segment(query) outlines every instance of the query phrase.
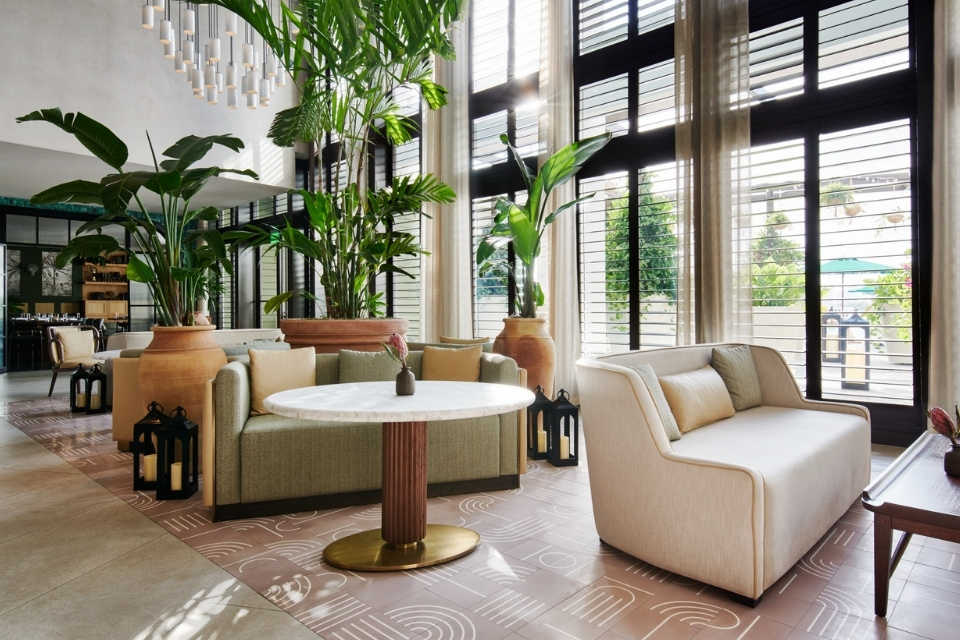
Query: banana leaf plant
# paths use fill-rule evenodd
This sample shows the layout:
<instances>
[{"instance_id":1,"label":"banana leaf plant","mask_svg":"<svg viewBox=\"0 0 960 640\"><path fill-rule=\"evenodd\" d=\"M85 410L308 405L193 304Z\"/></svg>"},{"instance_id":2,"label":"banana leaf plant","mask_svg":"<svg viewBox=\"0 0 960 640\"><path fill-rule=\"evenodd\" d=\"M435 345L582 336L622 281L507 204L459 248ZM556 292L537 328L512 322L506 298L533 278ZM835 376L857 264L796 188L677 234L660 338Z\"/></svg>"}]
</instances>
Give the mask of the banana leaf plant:
<instances>
[{"instance_id":1,"label":"banana leaf plant","mask_svg":"<svg viewBox=\"0 0 960 640\"><path fill-rule=\"evenodd\" d=\"M127 145L103 124L79 112L63 114L59 108L36 111L18 118L17 122L40 121L50 123L71 134L93 154L114 170L99 181L75 180L52 187L33 196L31 202L38 205L61 203L91 204L103 207L104 212L82 226L57 256L57 267L62 268L75 259L97 259L123 248L114 237L101 233L104 227L115 225L128 231L135 246L129 256L126 274L129 280L146 284L152 295L160 326L179 326L195 323L193 312L200 300L219 288L221 269L233 273L223 238L218 230L198 228L198 223L218 220L219 210L212 206L191 208L191 201L211 178L228 172L258 178L254 171L192 166L218 144L238 152L244 145L240 139L229 135L198 137L192 135L182 138L162 153L164 160L158 161L147 133L155 170L124 172L123 167L129 157ZM139 197L141 188L159 195L161 210L153 217Z\"/></svg>"},{"instance_id":2,"label":"banana leaf plant","mask_svg":"<svg viewBox=\"0 0 960 640\"><path fill-rule=\"evenodd\" d=\"M517 284L513 290L514 302L521 318L537 318L537 309L544 304L544 295L541 285L535 280L536 261L540 254L543 234L561 213L592 197L592 193L562 204L553 211L548 211L548 199L553 190L571 180L589 159L609 142L611 134L605 133L572 143L553 154L542 166L538 174L534 174L505 134L500 137L523 174L527 195L525 203L521 205L504 197L499 198L495 204L494 224L479 244L476 255L478 273L482 277L490 273L511 274ZM520 262L522 273L519 278L505 250L508 243L512 243L514 257Z\"/></svg>"},{"instance_id":3,"label":"banana leaf plant","mask_svg":"<svg viewBox=\"0 0 960 640\"><path fill-rule=\"evenodd\" d=\"M456 196L450 188L431 175L395 179L389 184L373 187L368 167L374 140L398 147L412 141L418 129L416 114L402 108L407 97L415 93L432 110L447 104L447 90L433 81L433 56L455 57L448 30L459 17L464 0L301 0L276 10L272 1L216 0L212 3L233 11L259 34L297 85L298 104L276 114L268 135L278 146L290 146L297 142L313 143L315 149L322 148L334 176L319 194L304 192L306 210L302 224L294 223L279 234L281 246L319 262L327 317L352 319L378 315L383 309L382 296L368 294L372 277L387 270L409 275L392 264L393 258L423 253L412 235L395 231L396 217L405 213L418 215L425 204L449 203ZM263 246L278 238L274 230L246 228L242 233L230 235L239 246ZM296 294L315 300L311 291L285 292L267 302L264 310L270 313ZM312 238L293 227L311 230Z\"/></svg>"}]
</instances>

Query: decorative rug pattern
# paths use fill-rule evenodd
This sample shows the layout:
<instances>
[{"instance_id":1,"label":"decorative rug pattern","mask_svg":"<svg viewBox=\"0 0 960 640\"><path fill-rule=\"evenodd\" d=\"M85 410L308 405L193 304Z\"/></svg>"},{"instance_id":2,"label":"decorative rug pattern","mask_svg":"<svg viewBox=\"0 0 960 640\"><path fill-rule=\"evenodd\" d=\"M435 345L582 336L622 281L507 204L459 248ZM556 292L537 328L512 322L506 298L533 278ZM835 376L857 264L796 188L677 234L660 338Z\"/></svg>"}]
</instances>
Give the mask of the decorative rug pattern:
<instances>
[{"instance_id":1,"label":"decorative rug pattern","mask_svg":"<svg viewBox=\"0 0 960 640\"><path fill-rule=\"evenodd\" d=\"M361 638L429 638L433 640L481 640L507 638L552 638L615 639L675 638L775 640L803 630L802 637L847 638L885 638L886 622L873 616L871 515L856 503L812 550L766 593L760 605L753 609L733 603L724 592L643 563L600 542L593 525L586 456L580 466L557 469L545 463L530 462L518 490L429 499L428 521L469 527L481 533L481 545L475 552L454 562L418 570L375 574L340 570L324 564L321 551L330 541L380 525L379 504L213 523L198 494L186 501L156 501L154 492L132 490L132 454L119 451L111 439L109 414L90 416L69 413L67 398L57 397L0 404L0 416L80 470L324 638L342 640ZM903 587L903 580L894 579L891 590L895 599Z\"/></svg>"}]
</instances>

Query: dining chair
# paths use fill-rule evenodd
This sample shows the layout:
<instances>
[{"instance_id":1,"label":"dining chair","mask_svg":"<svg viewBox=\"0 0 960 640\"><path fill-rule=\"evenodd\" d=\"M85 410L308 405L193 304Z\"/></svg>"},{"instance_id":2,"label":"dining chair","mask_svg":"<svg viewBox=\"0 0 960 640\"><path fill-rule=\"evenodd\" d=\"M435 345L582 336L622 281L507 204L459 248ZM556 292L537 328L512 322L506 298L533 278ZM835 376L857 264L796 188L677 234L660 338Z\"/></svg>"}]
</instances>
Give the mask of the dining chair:
<instances>
[{"instance_id":1,"label":"dining chair","mask_svg":"<svg viewBox=\"0 0 960 640\"><path fill-rule=\"evenodd\" d=\"M47 326L46 331L46 336L52 368L52 378L48 396L52 395L58 375L61 371L72 372L80 363L87 367L91 367L95 364L103 364L104 361L95 357L100 340L100 332L92 325L78 325L76 326Z\"/></svg>"}]
</instances>

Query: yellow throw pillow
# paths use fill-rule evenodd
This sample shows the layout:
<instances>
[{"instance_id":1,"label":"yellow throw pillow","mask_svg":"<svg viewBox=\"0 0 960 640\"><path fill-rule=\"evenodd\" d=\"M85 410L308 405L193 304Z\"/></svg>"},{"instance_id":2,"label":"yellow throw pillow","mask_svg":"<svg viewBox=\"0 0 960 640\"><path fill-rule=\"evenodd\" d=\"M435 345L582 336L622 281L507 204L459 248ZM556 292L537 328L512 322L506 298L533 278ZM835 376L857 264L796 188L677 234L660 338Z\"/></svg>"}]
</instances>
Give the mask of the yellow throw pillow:
<instances>
[{"instance_id":1,"label":"yellow throw pillow","mask_svg":"<svg viewBox=\"0 0 960 640\"><path fill-rule=\"evenodd\" d=\"M480 376L482 345L460 348L449 348L433 346L425 346L423 350L422 369L422 380L464 381L471 382L479 382Z\"/></svg>"},{"instance_id":2,"label":"yellow throw pillow","mask_svg":"<svg viewBox=\"0 0 960 640\"><path fill-rule=\"evenodd\" d=\"M659 382L681 433L686 433L697 428L734 415L735 411L729 394L722 378L713 368L708 365L703 368L687 372L659 377Z\"/></svg>"},{"instance_id":3,"label":"yellow throw pillow","mask_svg":"<svg viewBox=\"0 0 960 640\"><path fill-rule=\"evenodd\" d=\"M271 413L265 409L263 402L265 398L274 393L291 389L316 386L316 360L314 347L307 347L288 350L263 350L249 349L251 385L251 415L266 415Z\"/></svg>"},{"instance_id":4,"label":"yellow throw pillow","mask_svg":"<svg viewBox=\"0 0 960 640\"><path fill-rule=\"evenodd\" d=\"M482 345L490 342L490 338L471 338L463 339L444 336L440 336L438 341L442 344L467 345Z\"/></svg>"},{"instance_id":5,"label":"yellow throw pillow","mask_svg":"<svg viewBox=\"0 0 960 640\"><path fill-rule=\"evenodd\" d=\"M75 330L73 331L58 331L56 335L56 339L60 346L63 361L75 360L92 357L95 349L94 340L94 333L91 331L85 331Z\"/></svg>"}]
</instances>

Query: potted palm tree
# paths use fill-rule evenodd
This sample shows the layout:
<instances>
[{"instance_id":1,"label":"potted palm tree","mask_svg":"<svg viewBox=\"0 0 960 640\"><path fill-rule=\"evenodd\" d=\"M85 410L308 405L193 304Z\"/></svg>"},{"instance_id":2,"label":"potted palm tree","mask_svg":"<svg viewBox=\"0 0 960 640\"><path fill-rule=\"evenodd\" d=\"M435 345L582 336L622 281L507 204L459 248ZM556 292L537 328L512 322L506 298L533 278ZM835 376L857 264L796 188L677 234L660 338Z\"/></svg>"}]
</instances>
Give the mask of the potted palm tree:
<instances>
[{"instance_id":1,"label":"potted palm tree","mask_svg":"<svg viewBox=\"0 0 960 640\"><path fill-rule=\"evenodd\" d=\"M493 351L510 356L528 371L528 384L532 387L540 385L548 396L552 393L555 363L554 343L546 329L545 320L537 317L538 307L544 305L544 293L536 277L536 265L541 249L543 234L562 212L593 196L589 194L562 204L553 210L549 210L549 197L553 191L573 178L590 158L609 142L611 134L605 133L569 144L549 157L535 175L512 144L505 134L500 139L508 148L511 156L520 169L526 186L527 199L522 205L503 197L496 202L494 224L478 245L476 260L480 277L492 272L510 276L515 286L512 293L519 316L504 318L504 328L494 342ZM513 248L513 253L521 268L520 274L504 249L509 242Z\"/></svg>"},{"instance_id":2,"label":"potted palm tree","mask_svg":"<svg viewBox=\"0 0 960 640\"><path fill-rule=\"evenodd\" d=\"M420 214L427 203L449 203L456 194L432 174L395 178L387 185L372 189L367 169L375 137L395 146L411 141L417 122L400 109L400 89L416 91L433 110L446 104L446 90L432 80L434 55L451 57L455 54L447 30L459 16L463 0L360 0L352 3L333 0L301 0L291 8L284 5L278 23L266 1L219 0L214 3L234 11L261 35L294 80L300 95L297 105L276 114L268 136L281 147L304 141L331 154L335 177L320 191L302 190L305 215L280 230L250 226L226 236L239 247L267 246L288 249L314 261L319 265L323 322L312 319L284 319L280 323L287 340L295 345L312 345L322 352L344 347L375 350L394 333L406 333L406 319L383 319L383 298L369 289L376 275L389 271L409 276L395 264L397 258L423 253L414 236L395 228L399 215ZM279 294L265 303L265 311L273 312L295 295L317 300L311 291L298 290Z\"/></svg>"},{"instance_id":3,"label":"potted palm tree","mask_svg":"<svg viewBox=\"0 0 960 640\"><path fill-rule=\"evenodd\" d=\"M77 179L50 188L30 198L33 204L74 203L103 206L103 213L82 225L57 258L58 269L77 259L96 259L122 249L117 239L100 231L115 224L128 232L133 241L126 272L128 279L146 284L152 295L158 320L152 341L140 359L140 386L143 397L170 407L182 405L193 419L199 420L203 382L213 376L226 361L225 354L212 335L213 325L195 326L197 303L218 285L221 271L232 272L224 241L218 230L198 228L198 223L217 220L220 212L213 206L195 208L189 203L211 178L228 172L257 178L254 171L195 166L216 144L237 151L245 147L240 139L229 135L184 137L165 150L159 162L150 142L154 171L123 171L129 155L126 144L103 124L79 112L63 114L59 108L39 110L16 119L20 122L40 121L50 123L71 134L93 154L113 170L98 182ZM149 213L140 195L142 189L159 196L160 213Z\"/></svg>"}]
</instances>

